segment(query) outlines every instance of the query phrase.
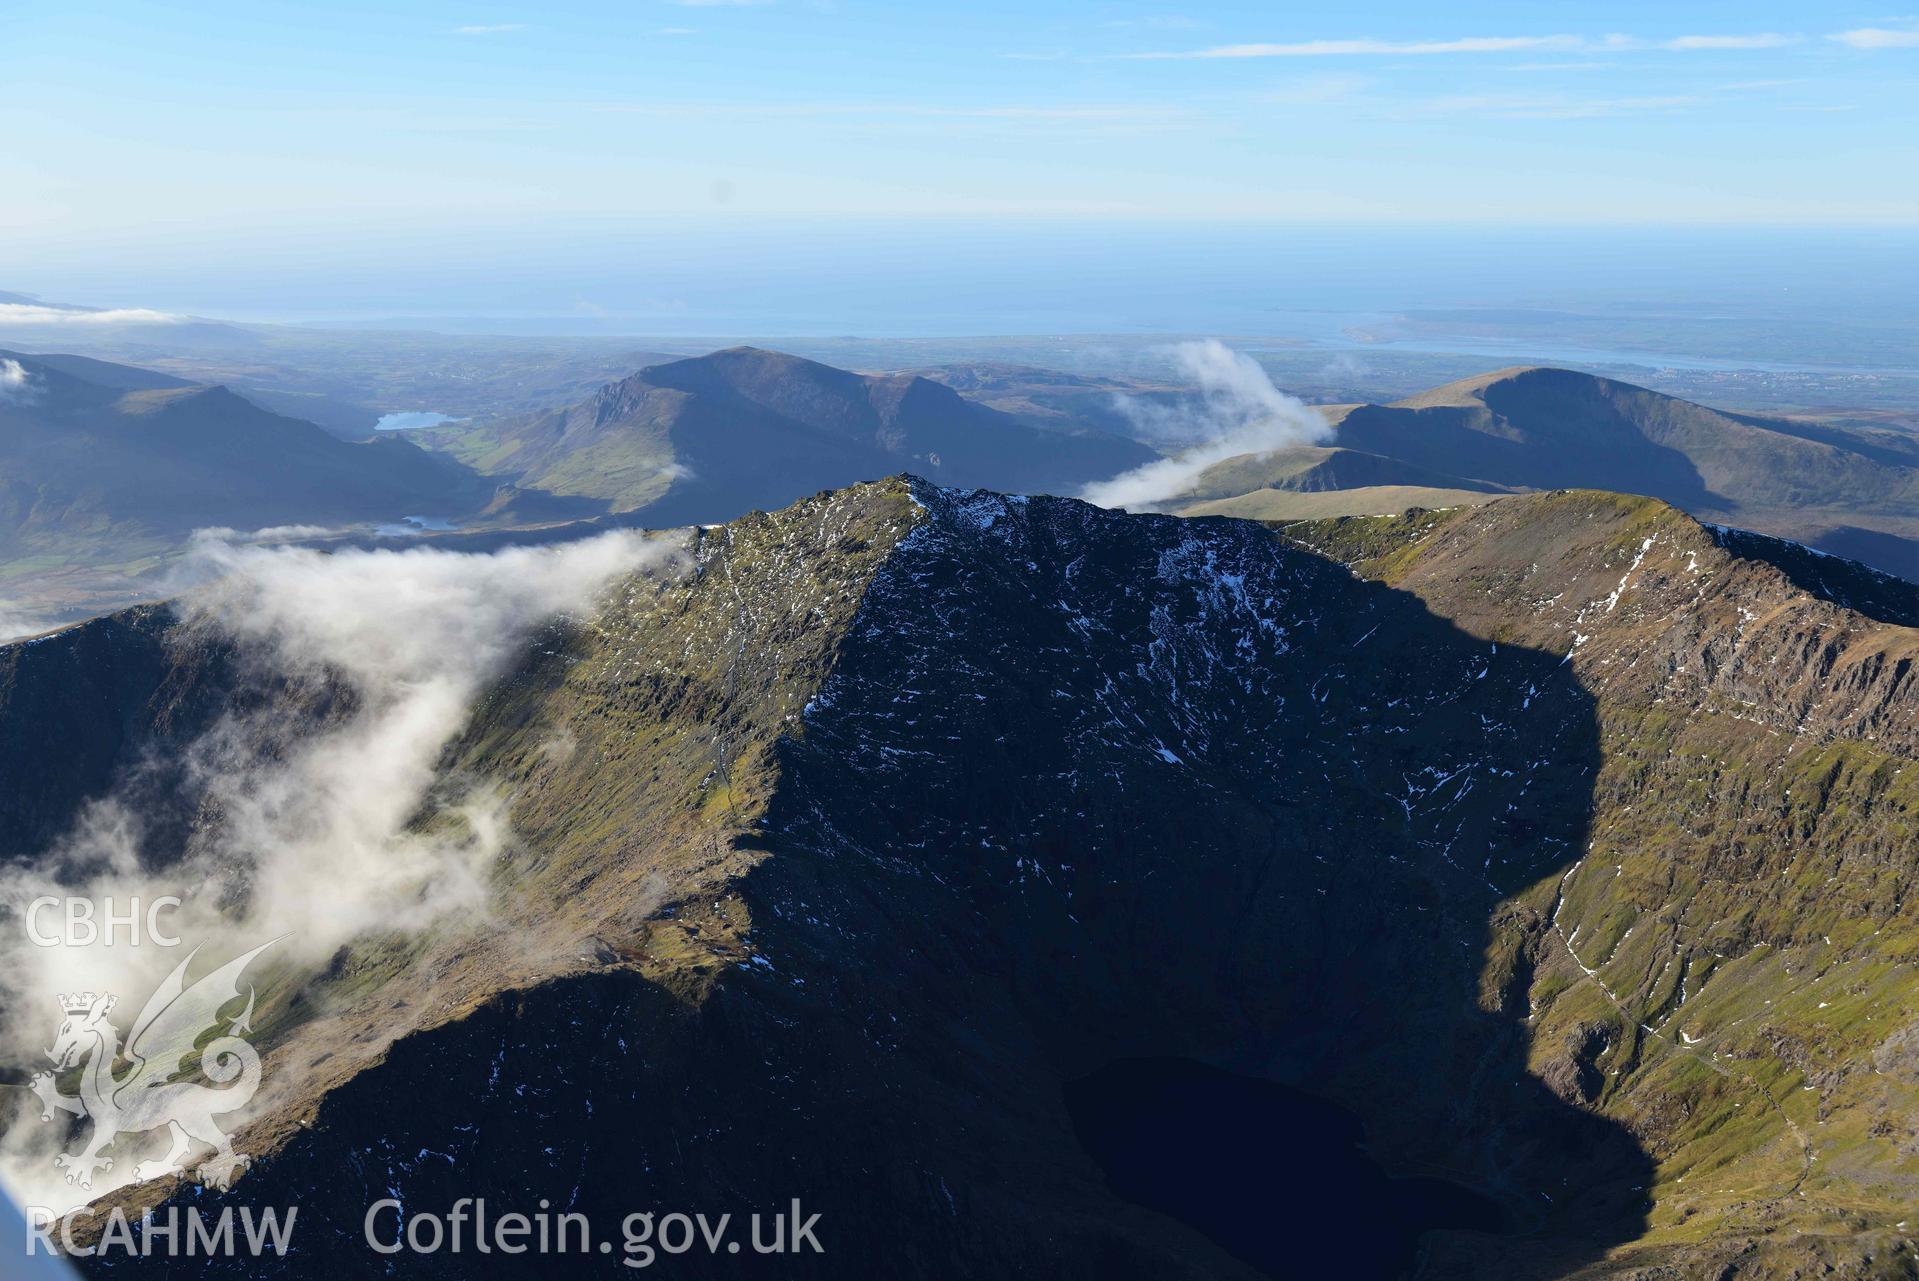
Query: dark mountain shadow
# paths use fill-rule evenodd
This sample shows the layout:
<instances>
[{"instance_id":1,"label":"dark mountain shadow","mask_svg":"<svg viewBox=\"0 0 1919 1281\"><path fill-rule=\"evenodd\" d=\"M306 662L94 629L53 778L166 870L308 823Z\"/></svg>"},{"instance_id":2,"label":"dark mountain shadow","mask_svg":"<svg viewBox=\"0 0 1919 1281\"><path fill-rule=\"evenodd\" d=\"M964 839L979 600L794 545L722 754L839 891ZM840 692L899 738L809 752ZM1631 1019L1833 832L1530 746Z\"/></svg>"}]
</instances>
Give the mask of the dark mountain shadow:
<instances>
[{"instance_id":1,"label":"dark mountain shadow","mask_svg":"<svg viewBox=\"0 0 1919 1281\"><path fill-rule=\"evenodd\" d=\"M215 526L243 529L394 519L409 513L454 513L485 501L494 486L461 464L428 453L391 433L364 442L347 442L310 423L270 412L222 386L197 386L130 368L74 358L20 358L29 391L0 403L0 549L69 554L80 562L111 563L142 538L181 543L193 530Z\"/></svg>"},{"instance_id":2,"label":"dark mountain shadow","mask_svg":"<svg viewBox=\"0 0 1919 1281\"><path fill-rule=\"evenodd\" d=\"M352 687L323 672L288 673L269 666L221 631L184 621L164 602L92 619L39 641L0 647L0 798L0 866L38 864L66 879L100 869L67 863L62 841L79 827L91 803L110 799L136 820L120 834L143 867L156 871L175 864L218 824L218 805L209 798L212 778L195 751L223 721L264 759L280 758L308 736L357 710Z\"/></svg>"},{"instance_id":3,"label":"dark mountain shadow","mask_svg":"<svg viewBox=\"0 0 1919 1281\"><path fill-rule=\"evenodd\" d=\"M1386 455L1437 471L1530 488L1593 488L1656 496L1684 507L1732 511L1738 503L1708 487L1692 457L1663 437L1683 444L1696 419L1708 424L1719 416L1700 407L1571 371L1541 368L1518 371L1492 380L1454 401L1360 406L1340 421L1339 445Z\"/></svg>"},{"instance_id":4,"label":"dark mountain shadow","mask_svg":"<svg viewBox=\"0 0 1919 1281\"><path fill-rule=\"evenodd\" d=\"M1681 451L1608 431L1609 423L1567 423L1571 430L1562 438L1541 440L1531 433L1488 430L1480 424L1485 411L1448 406L1413 409L1385 406L1361 406L1341 421L1339 441L1347 447L1388 455L1430 470L1452 472L1503 485L1545 489L1579 487L1656 495L1681 506L1726 509L1729 501L1705 485L1695 465Z\"/></svg>"},{"instance_id":5,"label":"dark mountain shadow","mask_svg":"<svg viewBox=\"0 0 1919 1281\"><path fill-rule=\"evenodd\" d=\"M1863 555L1847 558L1778 537L1717 525L1709 527L1718 543L1735 556L1767 563L1780 570L1795 586L1813 596L1874 619L1903 626L1919 626L1919 585L1910 580L1919 574L1899 577L1871 566ZM1872 531L1841 529L1830 531L1822 541L1844 544L1847 535L1859 535L1863 548L1876 548L1884 554L1891 546L1903 547L1910 558L1913 551L1908 541ZM1919 570L1919 557L1914 557L1913 570Z\"/></svg>"},{"instance_id":6,"label":"dark mountain shadow","mask_svg":"<svg viewBox=\"0 0 1919 1281\"><path fill-rule=\"evenodd\" d=\"M154 604L91 620L44 640L0 647L0 803L0 865L41 857L71 826L88 802L119 792L138 808L159 841L180 840L198 801L186 776L185 751L233 701L242 681L230 646L215 644L183 653L168 642L176 617L167 605Z\"/></svg>"},{"instance_id":7,"label":"dark mountain shadow","mask_svg":"<svg viewBox=\"0 0 1919 1281\"><path fill-rule=\"evenodd\" d=\"M1911 467L1919 464L1919 440L1905 432L1721 411L1725 417L1742 424L1851 452L1887 466Z\"/></svg>"},{"instance_id":8,"label":"dark mountain shadow","mask_svg":"<svg viewBox=\"0 0 1919 1281\"><path fill-rule=\"evenodd\" d=\"M1817 531L1818 552L1783 540L1764 539L1785 546L1764 557L1785 568L1796 584L1821 597L1842 604L1855 599L1868 603L1855 607L1872 616L1913 626L1919 614L1919 540L1887 532L1842 524Z\"/></svg>"},{"instance_id":9,"label":"dark mountain shadow","mask_svg":"<svg viewBox=\"0 0 1919 1281\"><path fill-rule=\"evenodd\" d=\"M841 973L854 958L792 922L810 912L844 924L882 959L860 967L861 1007L883 1012L900 1062L939 1064L939 1081L886 1094L944 1101L915 1119L915 1129L974 1156L975 1187L1076 1222L1105 1180L1073 1139L1060 1087L1118 1059L1172 1055L1301 1089L1350 1109L1393 1174L1439 1176L1500 1201L1517 1237L1564 1264L1640 1233L1653 1164L1629 1133L1528 1073L1527 989L1545 923L1510 913L1497 937L1490 928L1501 897L1559 872L1585 849L1600 747L1593 702L1558 656L1477 640L1402 592L1353 578L1342 565L1290 551L1241 522L1123 518L1078 504L922 493L940 526L884 566L805 736L788 742L765 861L747 886L771 956L806 958L799 971ZM1331 1153L1277 1153L1276 1190ZM1037 1167L1072 1189L1070 1196L985 1173ZM1310 1234L1318 1225L1279 1218L1273 1230Z\"/></svg>"},{"instance_id":10,"label":"dark mountain shadow","mask_svg":"<svg viewBox=\"0 0 1919 1281\"><path fill-rule=\"evenodd\" d=\"M1103 1169L1115 1194L1188 1224L1268 1276L1335 1276L1355 1280L1405 1276L1415 1267L1423 1234L1444 1228L1503 1233L1508 1217L1495 1202L1440 1179L1389 1177L1365 1149L1363 1127L1349 1111L1298 1090L1183 1059L1125 1059L1065 1085L1065 1101L1081 1143Z\"/></svg>"}]
</instances>

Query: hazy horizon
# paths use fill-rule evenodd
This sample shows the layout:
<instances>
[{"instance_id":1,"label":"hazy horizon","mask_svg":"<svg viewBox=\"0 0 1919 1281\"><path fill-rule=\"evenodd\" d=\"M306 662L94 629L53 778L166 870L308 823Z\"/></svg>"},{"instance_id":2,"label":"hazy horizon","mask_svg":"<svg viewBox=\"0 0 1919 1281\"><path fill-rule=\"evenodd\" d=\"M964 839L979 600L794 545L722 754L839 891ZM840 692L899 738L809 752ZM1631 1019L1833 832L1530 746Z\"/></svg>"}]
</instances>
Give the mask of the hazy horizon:
<instances>
[{"instance_id":1,"label":"hazy horizon","mask_svg":"<svg viewBox=\"0 0 1919 1281\"><path fill-rule=\"evenodd\" d=\"M220 264L187 254L79 267L6 263L0 288L91 307L136 307L223 320L578 336L898 336L1209 333L1339 342L1352 324L1416 309L1504 309L1802 326L1900 327L1919 315L1919 232L1904 229L1391 227L1237 222L1124 223L739 220L697 227L679 223L550 238L534 230L476 241L449 237L415 255L390 242L341 245L322 259L258 260L236 245Z\"/></svg>"},{"instance_id":2,"label":"hazy horizon","mask_svg":"<svg viewBox=\"0 0 1919 1281\"><path fill-rule=\"evenodd\" d=\"M9 15L0 108L12 126L0 213L0 287L57 301L256 321L434 327L505 333L711 337L1190 333L1310 338L1320 312L1351 318L1415 308L1498 307L1897 326L1919 317L1918 20L1845 5L1815 15L1779 0L1723 9L1623 0L1598 17L1483 0L1442 11L1407 3L1280 13L1249 0L1219 0L1175 10L1127 2L878 7L842 0L586 0L532 11L501 3L295 6L217 0L182 12L127 5L111 16L43 7Z\"/></svg>"},{"instance_id":3,"label":"hazy horizon","mask_svg":"<svg viewBox=\"0 0 1919 1281\"><path fill-rule=\"evenodd\" d=\"M1260 309L1639 301L1700 307L1794 290L1842 313L1914 292L1919 185L1919 19L1889 19L1868 5L1811 15L1779 0L1720 9L1625 0L1596 19L1485 0L1441 12L1399 1L1360 12L1297 11L1227 0L1171 11L1131 3L874 7L834 0L666 0L548 6L341 3L319 10L218 0L183 12L128 6L110 16L42 7L9 14L0 110L12 125L0 217L0 287L70 301L280 321L444 316L613 319L633 333L1256 330Z\"/></svg>"}]
</instances>

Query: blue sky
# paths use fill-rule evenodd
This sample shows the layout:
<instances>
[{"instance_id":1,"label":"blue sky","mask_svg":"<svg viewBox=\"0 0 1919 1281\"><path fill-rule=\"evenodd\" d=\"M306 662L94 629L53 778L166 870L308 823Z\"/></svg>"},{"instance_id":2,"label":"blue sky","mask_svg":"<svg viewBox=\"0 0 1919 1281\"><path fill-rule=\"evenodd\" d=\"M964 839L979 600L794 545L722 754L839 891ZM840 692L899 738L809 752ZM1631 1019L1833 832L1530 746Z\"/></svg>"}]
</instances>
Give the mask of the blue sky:
<instances>
[{"instance_id":1,"label":"blue sky","mask_svg":"<svg viewBox=\"0 0 1919 1281\"><path fill-rule=\"evenodd\" d=\"M667 220L695 227L815 219L1283 220L1416 223L1913 225L1919 210L1919 17L1862 7L1711 3L1202 4L874 3L869 0L622 0L618 3L203 3L188 6L130 3L0 5L0 118L8 125L0 206L0 276L166 255L197 264L359 246L363 256L429 254L436 243L467 238L503 247Z\"/></svg>"}]
</instances>

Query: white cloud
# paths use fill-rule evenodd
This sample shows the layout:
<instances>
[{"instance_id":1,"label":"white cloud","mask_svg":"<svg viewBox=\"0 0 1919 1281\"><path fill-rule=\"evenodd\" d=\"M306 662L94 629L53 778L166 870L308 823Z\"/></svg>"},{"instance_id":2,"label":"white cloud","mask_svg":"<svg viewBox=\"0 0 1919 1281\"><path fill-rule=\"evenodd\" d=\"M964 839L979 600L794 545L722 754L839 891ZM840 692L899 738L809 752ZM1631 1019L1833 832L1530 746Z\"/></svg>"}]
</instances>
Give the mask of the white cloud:
<instances>
[{"instance_id":1,"label":"white cloud","mask_svg":"<svg viewBox=\"0 0 1919 1281\"><path fill-rule=\"evenodd\" d=\"M1630 96L1606 98L1581 98L1568 95L1489 94L1453 95L1429 99L1416 104L1416 111L1434 114L1480 115L1513 119L1583 119L1654 112L1669 112L1697 106L1705 99L1695 95Z\"/></svg>"},{"instance_id":2,"label":"white cloud","mask_svg":"<svg viewBox=\"0 0 1919 1281\"><path fill-rule=\"evenodd\" d=\"M1334 103L1364 109L1383 119L1425 115L1470 115L1514 119L1582 119L1688 110L1710 105L1715 95L1756 93L1804 83L1801 79L1760 79L1728 82L1681 94L1605 96L1537 90L1480 92L1419 97L1382 95L1366 91L1380 83L1368 76L1308 76L1256 96L1256 100L1277 105L1321 106Z\"/></svg>"},{"instance_id":3,"label":"white cloud","mask_svg":"<svg viewBox=\"0 0 1919 1281\"><path fill-rule=\"evenodd\" d=\"M187 317L150 309L130 308L92 310L63 308L32 304L0 303L0 325L100 325L123 324L165 324L183 322Z\"/></svg>"},{"instance_id":4,"label":"white cloud","mask_svg":"<svg viewBox=\"0 0 1919 1281\"><path fill-rule=\"evenodd\" d=\"M1582 37L1564 35L1520 37L1474 37L1440 41L1388 41L1373 39L1341 39L1286 43L1245 43L1184 52L1150 52L1122 56L1138 59L1207 59L1392 55L1429 55L1467 53L1496 53L1526 51L1579 50L1588 44Z\"/></svg>"},{"instance_id":5,"label":"white cloud","mask_svg":"<svg viewBox=\"0 0 1919 1281\"><path fill-rule=\"evenodd\" d=\"M296 524L266 527L248 531L239 530L228 527L207 527L194 531L195 542L241 545L246 544L282 544L315 539L333 535L342 531L328 526Z\"/></svg>"},{"instance_id":6,"label":"white cloud","mask_svg":"<svg viewBox=\"0 0 1919 1281\"><path fill-rule=\"evenodd\" d=\"M1257 95L1259 101L1269 104L1285 106L1320 106L1351 101L1375 85L1374 79L1366 76L1329 74L1308 76L1275 86Z\"/></svg>"},{"instance_id":7,"label":"white cloud","mask_svg":"<svg viewBox=\"0 0 1919 1281\"><path fill-rule=\"evenodd\" d=\"M34 635L58 625L52 619L26 604L5 598L0 598L0 643Z\"/></svg>"},{"instance_id":8,"label":"white cloud","mask_svg":"<svg viewBox=\"0 0 1919 1281\"><path fill-rule=\"evenodd\" d=\"M516 23L503 23L499 24L465 25L453 28L455 34L477 36L509 33L524 30L524 24Z\"/></svg>"},{"instance_id":9,"label":"white cloud","mask_svg":"<svg viewBox=\"0 0 1919 1281\"><path fill-rule=\"evenodd\" d=\"M1178 344L1174 356L1201 393L1198 402L1169 407L1122 396L1117 402L1143 436L1176 451L1172 455L1086 487L1080 497L1101 506L1148 509L1185 493L1204 469L1234 456L1314 443L1330 438L1334 428L1314 409L1277 389L1258 362L1216 340Z\"/></svg>"},{"instance_id":10,"label":"white cloud","mask_svg":"<svg viewBox=\"0 0 1919 1281\"><path fill-rule=\"evenodd\" d=\"M557 614L591 610L622 577L644 570L675 572L683 561L681 544L623 531L555 547L507 549L487 556L430 550L318 552L201 539L192 552L196 573L220 576L179 603L183 644L222 636L238 647L240 667L261 670L338 714L302 728L241 702L186 750L183 761L219 822L200 836L182 861L157 868L144 860L139 792L115 792L93 803L56 848L0 874L0 900L16 914L39 895L185 900L170 921L184 940L227 958L290 931L282 951L313 964L366 931L409 931L450 915L486 918L489 876L511 839L508 793L492 781L449 779L440 774L442 750L467 722L476 698ZM27 1063L45 1039L45 1011L58 991L87 989L137 997L178 960L163 948L29 946L23 930L0 931L0 1012L5 1012L5 1061ZM53 1173L50 1162L26 1168L7 1161L6 1180L17 1194L21 1179Z\"/></svg>"},{"instance_id":11,"label":"white cloud","mask_svg":"<svg viewBox=\"0 0 1919 1281\"><path fill-rule=\"evenodd\" d=\"M1919 28L1903 29L1868 27L1849 30L1832 34L1827 39L1858 49L1919 48Z\"/></svg>"},{"instance_id":12,"label":"white cloud","mask_svg":"<svg viewBox=\"0 0 1919 1281\"><path fill-rule=\"evenodd\" d=\"M37 396L38 390L33 374L15 359L0 359L0 401L12 400L18 402L32 399Z\"/></svg>"},{"instance_id":13,"label":"white cloud","mask_svg":"<svg viewBox=\"0 0 1919 1281\"><path fill-rule=\"evenodd\" d=\"M959 108L917 107L900 106L880 113L955 118L1057 120L1119 120L1160 117L1176 114L1176 109L1157 106L1076 107L992 106Z\"/></svg>"},{"instance_id":14,"label":"white cloud","mask_svg":"<svg viewBox=\"0 0 1919 1281\"><path fill-rule=\"evenodd\" d=\"M937 106L897 102L785 102L681 103L601 103L593 105L594 112L679 118L695 117L730 118L856 117L918 119L1101 123L1151 122L1171 120L1186 115L1185 107L1156 104L1123 104L1103 106L1045 106L1021 104L962 106Z\"/></svg>"},{"instance_id":15,"label":"white cloud","mask_svg":"<svg viewBox=\"0 0 1919 1281\"><path fill-rule=\"evenodd\" d=\"M1106 28L1122 29L1197 30L1209 24L1184 14L1165 14L1140 17L1108 20L1100 24Z\"/></svg>"},{"instance_id":16,"label":"white cloud","mask_svg":"<svg viewBox=\"0 0 1919 1281\"><path fill-rule=\"evenodd\" d=\"M1145 60L1279 58L1375 56L1418 56L1522 53L1526 52L1609 53L1648 49L1679 51L1772 49L1798 43L1800 36L1770 33L1689 35L1657 41L1615 33L1596 38L1569 34L1529 36L1490 36L1421 41L1396 41L1367 38L1319 40L1287 43L1242 43L1188 51L1160 51L1119 55L1125 58Z\"/></svg>"},{"instance_id":17,"label":"white cloud","mask_svg":"<svg viewBox=\"0 0 1919 1281\"><path fill-rule=\"evenodd\" d=\"M1695 35L1683 36L1662 42L1660 47L1677 51L1700 50L1745 50L1779 48L1799 43L1802 37L1777 33L1761 33L1748 35Z\"/></svg>"}]
</instances>

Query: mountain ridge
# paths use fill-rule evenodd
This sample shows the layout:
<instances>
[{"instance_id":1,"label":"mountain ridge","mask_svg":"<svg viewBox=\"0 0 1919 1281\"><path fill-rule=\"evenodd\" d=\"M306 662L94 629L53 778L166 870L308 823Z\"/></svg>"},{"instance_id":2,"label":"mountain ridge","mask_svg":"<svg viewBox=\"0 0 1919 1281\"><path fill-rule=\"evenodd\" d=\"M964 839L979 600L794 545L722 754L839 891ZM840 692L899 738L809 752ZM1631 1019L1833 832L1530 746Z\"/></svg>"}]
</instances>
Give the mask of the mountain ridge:
<instances>
[{"instance_id":1,"label":"mountain ridge","mask_svg":"<svg viewBox=\"0 0 1919 1281\"><path fill-rule=\"evenodd\" d=\"M742 346L648 367L570 407L465 429L434 428L426 439L480 470L532 487L604 501L609 511L641 512L660 525L730 516L752 508L780 506L811 489L889 474L909 463L964 484L992 478L1007 489L1072 488L1153 458L1144 446L1117 438L1039 430L919 376L857 374L777 352Z\"/></svg>"},{"instance_id":2,"label":"mountain ridge","mask_svg":"<svg viewBox=\"0 0 1919 1281\"><path fill-rule=\"evenodd\" d=\"M388 1186L418 1207L479 1190L504 1200L541 1171L589 1169L587 1204L612 1210L632 1164L594 1136L628 1132L652 1159L648 1195L717 1209L805 1190L848 1234L831 1266L1030 1272L1032 1258L1067 1259L1070 1275L1241 1275L1192 1232L1112 1201L1045 1088L1112 1057L1170 1051L1322 1092L1362 1116L1370 1145L1395 1172L1441 1174L1503 1200L1519 1230L1430 1234L1426 1268L1434 1276L1752 1275L1911 1263L1897 1229L1919 1071L1905 1041L1919 984L1908 883L1919 634L1807 595L1781 567L1657 500L1586 491L1516 495L1477 509L1289 524L1141 516L892 479L691 534L692 574L614 591L600 613L542 634L446 753L450 772L516 780L509 919L557 943L531 970L481 940L444 936L400 969L370 940L340 964L366 991L317 980L348 1029L373 1029L353 1009L441 1011L339 1064L337 1033L303 1032L276 995L273 1069L306 1084L308 1102L249 1131L266 1160L226 1198L282 1195L322 1170L363 1170L306 1207L348 1225ZM118 701L219 680L214 653L189 648L160 669L129 672ZM95 687L27 675L0 682L0 727L17 727L20 691L43 690L32 724ZM43 665L95 633L91 625L0 657ZM621 1028L556 1063L546 1048L579 1026ZM0 736L9 765L37 778L31 738ZM406 1095L401 1081L447 1081L459 1108ZM458 1173L405 1159L416 1147L453 1153ZM165 655L165 619L151 615L138 648ZM1829 591L1858 590L1845 566L1827 566ZM324 1257L283 1266L284 1275L323 1275ZM489 1147L459 1136L479 1115Z\"/></svg>"},{"instance_id":3,"label":"mountain ridge","mask_svg":"<svg viewBox=\"0 0 1919 1281\"><path fill-rule=\"evenodd\" d=\"M1545 366L1516 366L1460 380L1396 402L1353 407L1337 420L1333 444L1466 481L1426 487L1448 491L1433 501L1451 504L1478 487L1497 490L1591 488L1661 497L1706 521L1749 528L1873 565L1912 581L1919 581L1919 438L1894 430L1820 425L1721 411L1604 377ZM1229 511L1257 518L1296 515L1254 501L1210 492L1201 499L1173 499L1172 511ZM1242 456L1218 465L1224 471L1257 472L1258 456Z\"/></svg>"},{"instance_id":4,"label":"mountain ridge","mask_svg":"<svg viewBox=\"0 0 1919 1281\"><path fill-rule=\"evenodd\" d=\"M118 373L105 383L88 381L69 370L95 371L94 362L44 362L35 356L13 357L25 372L25 390L0 400L10 493L0 543L19 554L76 520L114 530L136 541L178 536L193 528L219 523L243 528L390 515L411 504L454 501L461 488L446 465L405 441L346 443L307 422L272 414L223 386L186 383L157 376L143 386Z\"/></svg>"}]
</instances>

